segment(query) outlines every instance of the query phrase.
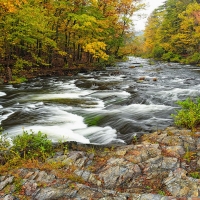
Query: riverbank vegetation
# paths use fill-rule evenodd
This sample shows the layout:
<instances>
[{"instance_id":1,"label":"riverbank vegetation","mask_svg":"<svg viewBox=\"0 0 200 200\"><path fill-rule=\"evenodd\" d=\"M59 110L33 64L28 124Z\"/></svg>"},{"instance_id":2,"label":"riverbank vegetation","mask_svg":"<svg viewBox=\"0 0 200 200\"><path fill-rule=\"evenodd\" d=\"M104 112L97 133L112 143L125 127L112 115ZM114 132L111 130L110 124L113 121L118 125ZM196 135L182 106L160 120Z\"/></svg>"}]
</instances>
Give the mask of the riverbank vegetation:
<instances>
[{"instance_id":1,"label":"riverbank vegetation","mask_svg":"<svg viewBox=\"0 0 200 200\"><path fill-rule=\"evenodd\" d=\"M121 57L128 52L124 45L129 41L133 34L130 30L132 23L131 16L139 9L143 7L139 0L123 0L119 1L103 0L71 0L67 1L61 0L57 1L49 0L42 1L22 0L17 1L11 0L6 1L0 0L0 30L1 34L0 39L0 76L9 81L17 77L21 77L47 75L63 75L64 71L70 68L79 70L91 66L103 66L107 64L112 63L115 58Z\"/></svg>"},{"instance_id":2,"label":"riverbank vegetation","mask_svg":"<svg viewBox=\"0 0 200 200\"><path fill-rule=\"evenodd\" d=\"M175 123L178 127L179 126L187 128L194 130L200 127L200 98L195 99L197 100L193 100L190 98L185 99L187 100L182 101L178 101L177 104L181 107L180 111L179 109L175 115L171 115L174 117Z\"/></svg>"},{"instance_id":3,"label":"riverbank vegetation","mask_svg":"<svg viewBox=\"0 0 200 200\"><path fill-rule=\"evenodd\" d=\"M145 30L143 36L140 36L135 39L135 43L141 45L134 47L137 55L166 61L177 62L195 64L200 64L200 0L168 0L157 9L155 9L148 19Z\"/></svg>"},{"instance_id":4,"label":"riverbank vegetation","mask_svg":"<svg viewBox=\"0 0 200 200\"><path fill-rule=\"evenodd\" d=\"M47 138L47 135L40 132L36 133L32 132L28 133L27 131L23 131L22 135L18 135L13 138L12 141L6 135L2 133L2 128L0 131L0 164L3 165L7 163L11 166L23 159L26 160L33 159L37 159L43 161L48 157L52 156L54 153L52 141Z\"/></svg>"}]
</instances>

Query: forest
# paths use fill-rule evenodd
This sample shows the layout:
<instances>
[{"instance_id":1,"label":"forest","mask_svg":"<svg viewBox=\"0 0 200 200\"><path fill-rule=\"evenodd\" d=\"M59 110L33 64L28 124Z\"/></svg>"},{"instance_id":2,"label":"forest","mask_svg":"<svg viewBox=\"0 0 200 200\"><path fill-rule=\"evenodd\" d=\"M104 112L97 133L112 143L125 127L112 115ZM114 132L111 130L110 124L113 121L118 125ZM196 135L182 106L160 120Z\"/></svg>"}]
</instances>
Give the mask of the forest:
<instances>
[{"instance_id":1,"label":"forest","mask_svg":"<svg viewBox=\"0 0 200 200\"><path fill-rule=\"evenodd\" d=\"M132 55L139 56L172 62L177 62L195 64L200 65L200 0L166 0L165 3L153 11L148 20L143 34L136 36L134 29L133 15L139 10L145 8L141 0L54 0L0 0L0 76L1 82L20 81L37 76L44 75L63 75L73 70L78 71L85 70L85 68L101 68L113 64L117 58L122 58L128 55Z\"/></svg>"},{"instance_id":2,"label":"forest","mask_svg":"<svg viewBox=\"0 0 200 200\"><path fill-rule=\"evenodd\" d=\"M129 54L129 50L125 48L126 44L133 38L133 32L131 31L132 23L131 17L135 12L143 7L143 4L138 0L55 0L0 0L0 76L9 81L18 77L26 77L35 74L40 74L44 71L52 71L57 74L61 73L65 70L72 68L78 69L87 66L104 66L112 63L115 58L122 57Z\"/></svg>"},{"instance_id":3,"label":"forest","mask_svg":"<svg viewBox=\"0 0 200 200\"><path fill-rule=\"evenodd\" d=\"M178 62L188 64L200 64L200 0L167 0L163 5L154 10L148 19L144 33L144 35L135 38L134 50L136 55L171 62Z\"/></svg>"}]
</instances>

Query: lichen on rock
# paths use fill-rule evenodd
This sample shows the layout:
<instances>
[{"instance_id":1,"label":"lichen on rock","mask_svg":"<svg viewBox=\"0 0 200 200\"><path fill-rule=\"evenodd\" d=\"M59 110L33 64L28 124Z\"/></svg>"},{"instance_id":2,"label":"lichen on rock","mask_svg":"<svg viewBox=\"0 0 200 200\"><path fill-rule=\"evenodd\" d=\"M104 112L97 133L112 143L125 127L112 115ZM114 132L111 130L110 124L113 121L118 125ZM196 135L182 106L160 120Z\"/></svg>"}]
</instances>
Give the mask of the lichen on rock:
<instances>
[{"instance_id":1,"label":"lichen on rock","mask_svg":"<svg viewBox=\"0 0 200 200\"><path fill-rule=\"evenodd\" d=\"M167 129L144 135L134 144L112 147L103 147L93 146L93 153L88 150L90 147L79 144L75 145L71 145L67 153L63 151L57 153L52 157L46 160L45 163L39 163L37 168L33 168L29 167L11 170L6 173L1 173L0 180L0 199L4 200L9 199L24 199L22 198L43 200L56 199L121 199L143 200L147 199L160 200L181 199L200 199L199 190L200 192L200 176L199 172L200 162L200 133L184 129L178 129L174 127L169 127ZM44 164L56 166L55 168L44 168Z\"/></svg>"}]
</instances>

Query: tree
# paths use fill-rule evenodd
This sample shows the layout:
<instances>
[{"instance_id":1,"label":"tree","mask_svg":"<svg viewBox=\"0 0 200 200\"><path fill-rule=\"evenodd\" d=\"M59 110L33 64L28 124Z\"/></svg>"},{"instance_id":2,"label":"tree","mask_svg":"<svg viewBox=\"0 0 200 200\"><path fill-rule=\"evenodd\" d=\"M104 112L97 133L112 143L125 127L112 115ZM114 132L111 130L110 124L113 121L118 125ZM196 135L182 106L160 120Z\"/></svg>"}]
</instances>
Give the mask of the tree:
<instances>
[{"instance_id":1,"label":"tree","mask_svg":"<svg viewBox=\"0 0 200 200\"><path fill-rule=\"evenodd\" d=\"M155 57L156 58L161 58L163 53L164 53L163 49L160 45L160 40L161 40L160 36L159 32L160 33L161 24L163 23L165 11L165 7L164 6L160 6L159 8L154 10L148 19L144 34L144 41L143 50L146 55Z\"/></svg>"},{"instance_id":2,"label":"tree","mask_svg":"<svg viewBox=\"0 0 200 200\"><path fill-rule=\"evenodd\" d=\"M41 69L45 67L51 67L78 66L85 63L94 64L101 61L108 60L110 56L115 57L122 56L127 53L125 46L133 36L130 30L132 23L131 17L134 12L141 8L140 0L90 0L42 0L6 0L0 0L0 29L1 33L0 40L0 63L10 68L15 75L20 75L22 70Z\"/></svg>"},{"instance_id":3,"label":"tree","mask_svg":"<svg viewBox=\"0 0 200 200\"><path fill-rule=\"evenodd\" d=\"M177 1L173 0L167 0L165 4L158 9L153 12L149 19L145 30L144 37L144 54L145 54L151 57L162 59L167 61L190 62L194 62L198 63L200 59L199 51L200 47L199 41L200 41L199 35L200 31L199 26L200 19L199 14L199 4L194 0L181 0Z\"/></svg>"},{"instance_id":4,"label":"tree","mask_svg":"<svg viewBox=\"0 0 200 200\"><path fill-rule=\"evenodd\" d=\"M185 11L180 14L179 17L181 20L181 25L179 34L177 34L177 39L179 42L179 47L183 49L184 47L186 55L192 55L196 52L199 52L200 48L200 8L200 4L199 4L195 2L188 5Z\"/></svg>"}]
</instances>

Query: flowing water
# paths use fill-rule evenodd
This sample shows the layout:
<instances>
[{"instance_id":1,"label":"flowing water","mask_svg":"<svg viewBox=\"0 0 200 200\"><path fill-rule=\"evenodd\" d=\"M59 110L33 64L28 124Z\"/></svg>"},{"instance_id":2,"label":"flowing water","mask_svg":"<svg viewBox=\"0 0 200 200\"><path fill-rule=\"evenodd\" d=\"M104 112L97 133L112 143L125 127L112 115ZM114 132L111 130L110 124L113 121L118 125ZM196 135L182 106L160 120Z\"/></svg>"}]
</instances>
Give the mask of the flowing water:
<instances>
[{"instance_id":1,"label":"flowing water","mask_svg":"<svg viewBox=\"0 0 200 200\"><path fill-rule=\"evenodd\" d=\"M129 57L129 61L118 63L117 67L110 67L105 71L86 73L81 73L76 76L70 77L37 78L26 83L14 85L0 85L0 122L6 133L11 137L22 133L23 130L46 133L51 140L56 141L76 141L82 143L104 144L113 143L128 143L134 136L166 127L173 124L173 120L171 116L178 107L176 103L177 100L183 100L189 97L194 98L200 96L200 68L188 65L182 65L174 63L167 63L157 62L151 66L148 59Z\"/></svg>"}]
</instances>

